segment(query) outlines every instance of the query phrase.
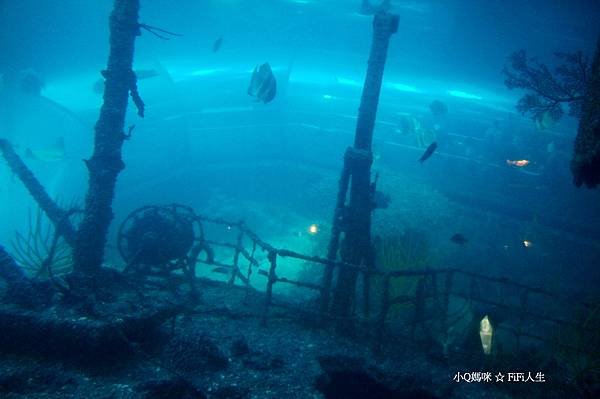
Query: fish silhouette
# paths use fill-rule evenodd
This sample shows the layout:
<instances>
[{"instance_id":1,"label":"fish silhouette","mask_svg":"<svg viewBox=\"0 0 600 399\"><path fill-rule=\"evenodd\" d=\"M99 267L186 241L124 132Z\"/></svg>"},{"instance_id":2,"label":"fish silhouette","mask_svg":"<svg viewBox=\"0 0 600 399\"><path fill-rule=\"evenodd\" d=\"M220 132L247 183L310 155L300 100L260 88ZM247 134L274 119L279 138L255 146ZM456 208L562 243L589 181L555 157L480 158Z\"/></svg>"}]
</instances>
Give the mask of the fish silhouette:
<instances>
[{"instance_id":1,"label":"fish silhouette","mask_svg":"<svg viewBox=\"0 0 600 399\"><path fill-rule=\"evenodd\" d=\"M427 148L419 160L419 162L423 163L425 161L434 153L437 148L437 144L436 142L432 142Z\"/></svg>"},{"instance_id":2,"label":"fish silhouette","mask_svg":"<svg viewBox=\"0 0 600 399\"><path fill-rule=\"evenodd\" d=\"M273 100L275 98L277 89L276 80L271 68L267 62L259 66L256 66L252 74L251 81L247 91L249 95L258 98L256 99L266 104Z\"/></svg>"},{"instance_id":3,"label":"fish silhouette","mask_svg":"<svg viewBox=\"0 0 600 399\"><path fill-rule=\"evenodd\" d=\"M218 39L217 38L213 44L212 51L214 53L215 53L219 51L221 47L223 41L223 37L221 35Z\"/></svg>"},{"instance_id":4,"label":"fish silhouette","mask_svg":"<svg viewBox=\"0 0 600 399\"><path fill-rule=\"evenodd\" d=\"M460 233L455 233L450 239L452 242L458 245L463 245L467 243L469 241Z\"/></svg>"}]
</instances>

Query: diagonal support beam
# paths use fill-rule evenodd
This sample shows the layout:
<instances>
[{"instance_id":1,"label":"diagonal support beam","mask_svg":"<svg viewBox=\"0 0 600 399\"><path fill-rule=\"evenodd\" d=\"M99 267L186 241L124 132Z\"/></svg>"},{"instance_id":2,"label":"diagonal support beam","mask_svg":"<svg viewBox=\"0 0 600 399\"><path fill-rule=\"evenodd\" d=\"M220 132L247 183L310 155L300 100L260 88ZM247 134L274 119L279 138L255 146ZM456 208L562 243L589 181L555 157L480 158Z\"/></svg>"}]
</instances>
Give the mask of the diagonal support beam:
<instances>
[{"instance_id":1,"label":"diagonal support beam","mask_svg":"<svg viewBox=\"0 0 600 399\"><path fill-rule=\"evenodd\" d=\"M4 139L0 139L0 150L12 172L19 178L38 205L45 213L49 219L54 225L57 232L64 237L66 242L73 247L75 240L76 230L70 222L68 218L68 212L62 209L50 198L45 189L14 150L9 142Z\"/></svg>"}]
</instances>

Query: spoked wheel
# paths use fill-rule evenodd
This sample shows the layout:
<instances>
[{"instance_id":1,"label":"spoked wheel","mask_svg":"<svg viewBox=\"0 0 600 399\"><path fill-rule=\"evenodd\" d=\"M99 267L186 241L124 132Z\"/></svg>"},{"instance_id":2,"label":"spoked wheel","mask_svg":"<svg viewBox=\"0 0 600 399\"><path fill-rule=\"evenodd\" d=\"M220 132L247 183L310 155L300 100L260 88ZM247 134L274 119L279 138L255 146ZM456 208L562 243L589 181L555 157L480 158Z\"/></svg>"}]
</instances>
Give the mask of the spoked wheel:
<instances>
[{"instance_id":1,"label":"spoked wheel","mask_svg":"<svg viewBox=\"0 0 600 399\"><path fill-rule=\"evenodd\" d=\"M188 254L194 243L203 238L202 227L199 220L190 207L175 204L163 206L145 206L137 209L130 213L121 225L118 232L117 241L119 253L128 265L138 268L143 266L168 270L173 269L173 262L179 263L186 260Z\"/></svg>"}]
</instances>

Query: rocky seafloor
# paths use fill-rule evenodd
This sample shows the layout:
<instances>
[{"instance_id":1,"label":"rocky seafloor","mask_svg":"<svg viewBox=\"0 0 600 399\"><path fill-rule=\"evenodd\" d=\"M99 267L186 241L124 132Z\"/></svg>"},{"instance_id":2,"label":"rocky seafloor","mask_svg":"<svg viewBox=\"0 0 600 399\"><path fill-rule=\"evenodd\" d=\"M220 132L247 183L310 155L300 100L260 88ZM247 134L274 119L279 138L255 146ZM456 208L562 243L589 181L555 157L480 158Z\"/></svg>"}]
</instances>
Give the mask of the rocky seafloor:
<instances>
[{"instance_id":1,"label":"rocky seafloor","mask_svg":"<svg viewBox=\"0 0 600 399\"><path fill-rule=\"evenodd\" d=\"M120 294L98 300L94 306L69 305L58 299L43 309L23 310L8 304L2 304L0 334L0 397L13 399L30 398L77 398L96 399L145 398L382 398L496 398L520 397L496 384L453 382L453 375L462 368L440 356L434 356L409 342L387 346L376 356L367 340L341 336L308 317L302 317L289 310L271 309L266 327L260 323L264 294L209 281L199 283L199 298L192 306L188 304L183 308L175 305L187 296L178 289L149 288L128 290L124 285L120 287ZM158 327L138 323L135 333L122 330L123 311L157 303L168 303L178 310ZM27 330L22 314L35 315L36 333ZM91 321L96 318L111 321L100 328ZM79 335L71 345L68 337ZM15 326L15 320L21 320L22 326ZM111 328L121 330L112 335Z\"/></svg>"}]
</instances>

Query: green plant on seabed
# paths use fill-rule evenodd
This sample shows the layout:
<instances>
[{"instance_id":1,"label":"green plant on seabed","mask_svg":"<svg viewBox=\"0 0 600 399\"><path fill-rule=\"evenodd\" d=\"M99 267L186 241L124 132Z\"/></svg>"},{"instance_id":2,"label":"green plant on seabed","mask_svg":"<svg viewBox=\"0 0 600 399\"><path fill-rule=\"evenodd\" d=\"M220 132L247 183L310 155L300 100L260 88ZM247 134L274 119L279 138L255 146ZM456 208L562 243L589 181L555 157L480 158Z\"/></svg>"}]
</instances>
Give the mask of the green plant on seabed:
<instances>
[{"instance_id":1,"label":"green plant on seabed","mask_svg":"<svg viewBox=\"0 0 600 399\"><path fill-rule=\"evenodd\" d=\"M577 329L571 328L570 332L565 333L564 330L558 334L556 348L557 358L565 368L568 386L576 391L582 398L598 398L600 393L600 303L596 303L585 317Z\"/></svg>"},{"instance_id":2,"label":"green plant on seabed","mask_svg":"<svg viewBox=\"0 0 600 399\"><path fill-rule=\"evenodd\" d=\"M49 278L53 275L57 276L69 273L72 269L71 249L64 239L56 234L54 226L45 217L42 210L38 208L37 213L33 216L30 208L28 212L28 222L27 233L24 234L19 231L15 231L15 238L11 243L15 260L30 276L38 278Z\"/></svg>"},{"instance_id":3,"label":"green plant on seabed","mask_svg":"<svg viewBox=\"0 0 600 399\"><path fill-rule=\"evenodd\" d=\"M382 238L376 246L376 263L379 268L387 272L407 270L421 270L431 265L434 261L434 257L430 249L426 233L422 231L414 229L408 229L401 234L389 236ZM420 276L408 276L404 277L395 277L390 280L389 294L391 299L403 295L414 296ZM372 280L374 298L380 298L383 288L383 277L377 277ZM402 305L396 304L391 307L388 315L393 318L397 317L402 309Z\"/></svg>"}]
</instances>

